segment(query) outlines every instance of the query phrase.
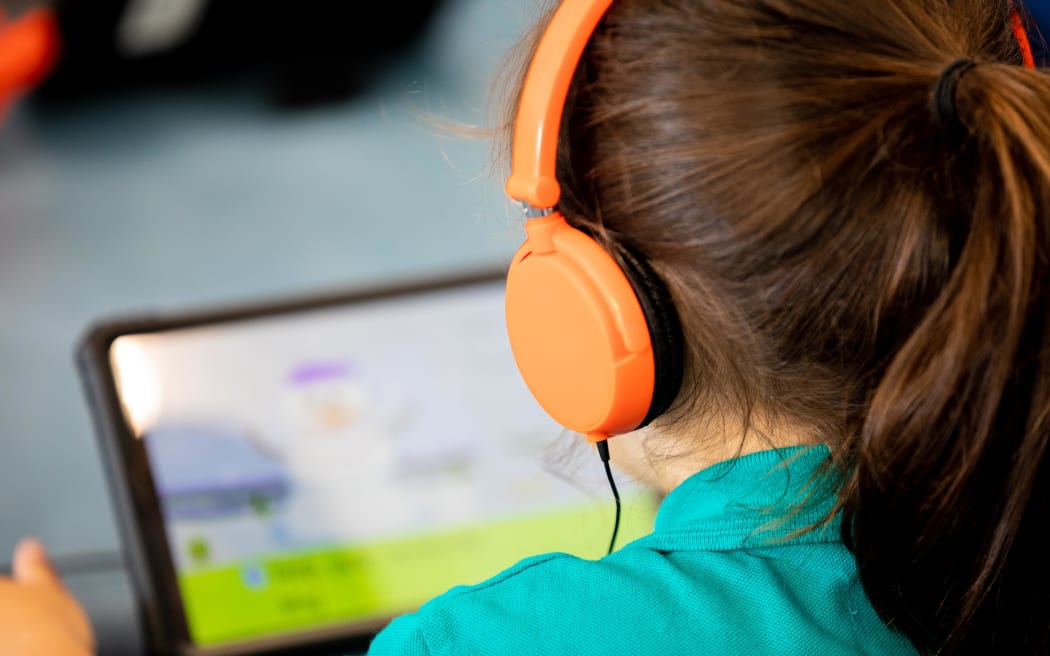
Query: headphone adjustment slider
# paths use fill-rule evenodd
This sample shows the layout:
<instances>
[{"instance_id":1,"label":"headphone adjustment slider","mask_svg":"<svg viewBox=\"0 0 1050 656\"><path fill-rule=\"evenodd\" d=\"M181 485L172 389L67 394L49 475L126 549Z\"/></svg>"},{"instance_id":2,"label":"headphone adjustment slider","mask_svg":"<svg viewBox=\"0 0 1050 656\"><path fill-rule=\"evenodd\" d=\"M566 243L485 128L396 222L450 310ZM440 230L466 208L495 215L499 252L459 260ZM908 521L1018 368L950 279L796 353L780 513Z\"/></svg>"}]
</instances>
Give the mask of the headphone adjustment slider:
<instances>
[{"instance_id":1,"label":"headphone adjustment slider","mask_svg":"<svg viewBox=\"0 0 1050 656\"><path fill-rule=\"evenodd\" d=\"M547 216L554 212L554 208L537 208L525 201L517 201L526 219L542 218L542 217Z\"/></svg>"}]
</instances>

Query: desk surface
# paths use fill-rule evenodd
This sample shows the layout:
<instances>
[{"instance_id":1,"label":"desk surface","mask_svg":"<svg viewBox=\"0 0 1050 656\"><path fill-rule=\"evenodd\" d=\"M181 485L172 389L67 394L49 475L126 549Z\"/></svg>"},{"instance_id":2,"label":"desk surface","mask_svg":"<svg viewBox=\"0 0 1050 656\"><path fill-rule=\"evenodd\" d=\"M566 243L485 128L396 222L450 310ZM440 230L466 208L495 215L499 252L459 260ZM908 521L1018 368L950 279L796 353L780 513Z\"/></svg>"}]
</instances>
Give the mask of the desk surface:
<instances>
[{"instance_id":1,"label":"desk surface","mask_svg":"<svg viewBox=\"0 0 1050 656\"><path fill-rule=\"evenodd\" d=\"M362 286L378 281L504 264L521 239L518 214L504 198L490 164L489 143L443 135L421 115L426 112L460 121L484 122L488 91L496 67L528 18L530 3L519 0L455 0L448 3L418 49L394 65L379 86L352 101L296 113L275 111L251 85L235 83L209 88L124 95L41 115L22 105L0 129L0 440L4 456L0 461L0 563L22 535L39 535L60 556L88 552L117 553L119 541L93 433L72 363L72 346L89 322L112 313L183 308ZM118 571L70 579L99 626L103 653L128 654L140 638L128 618L131 607L127 578Z\"/></svg>"}]
</instances>

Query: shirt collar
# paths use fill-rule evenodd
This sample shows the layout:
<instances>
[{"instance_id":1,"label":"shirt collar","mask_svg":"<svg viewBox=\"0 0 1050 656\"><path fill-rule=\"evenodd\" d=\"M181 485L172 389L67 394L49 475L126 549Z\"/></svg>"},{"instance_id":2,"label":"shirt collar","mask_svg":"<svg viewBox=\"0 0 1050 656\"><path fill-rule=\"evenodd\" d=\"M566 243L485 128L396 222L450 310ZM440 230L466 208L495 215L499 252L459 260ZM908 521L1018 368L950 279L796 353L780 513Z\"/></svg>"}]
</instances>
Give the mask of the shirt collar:
<instances>
[{"instance_id":1,"label":"shirt collar","mask_svg":"<svg viewBox=\"0 0 1050 656\"><path fill-rule=\"evenodd\" d=\"M834 507L836 491L814 477L830 453L825 445L794 447L753 453L719 463L694 474L671 492L662 502L656 518L654 533L641 540L647 547L661 549L729 550L778 544L794 544L839 541L839 523L837 515L832 521L822 524ZM812 532L805 530L818 524Z\"/></svg>"}]
</instances>

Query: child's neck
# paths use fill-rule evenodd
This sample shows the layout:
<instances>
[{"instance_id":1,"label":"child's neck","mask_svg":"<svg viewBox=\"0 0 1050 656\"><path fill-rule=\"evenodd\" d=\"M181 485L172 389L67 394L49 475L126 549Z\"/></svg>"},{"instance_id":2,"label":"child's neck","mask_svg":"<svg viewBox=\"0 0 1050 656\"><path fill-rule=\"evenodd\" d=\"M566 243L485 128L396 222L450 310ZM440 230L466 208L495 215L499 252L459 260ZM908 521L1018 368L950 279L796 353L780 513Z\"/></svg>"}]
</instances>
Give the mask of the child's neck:
<instances>
[{"instance_id":1,"label":"child's neck","mask_svg":"<svg viewBox=\"0 0 1050 656\"><path fill-rule=\"evenodd\" d=\"M719 462L769 449L824 442L812 429L785 422L767 422L753 419L745 433L742 421L712 420L683 421L661 426L655 426L612 438L609 442L612 464L619 470L662 494L667 494L695 473Z\"/></svg>"}]
</instances>

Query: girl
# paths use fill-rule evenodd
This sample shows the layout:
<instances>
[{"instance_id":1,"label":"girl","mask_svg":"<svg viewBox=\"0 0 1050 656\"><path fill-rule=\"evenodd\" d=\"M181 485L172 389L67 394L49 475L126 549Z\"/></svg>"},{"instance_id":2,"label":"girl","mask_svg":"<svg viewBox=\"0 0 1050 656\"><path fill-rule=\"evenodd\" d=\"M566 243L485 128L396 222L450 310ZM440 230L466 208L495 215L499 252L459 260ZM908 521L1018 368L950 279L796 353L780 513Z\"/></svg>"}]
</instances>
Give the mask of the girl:
<instances>
[{"instance_id":1,"label":"girl","mask_svg":"<svg viewBox=\"0 0 1050 656\"><path fill-rule=\"evenodd\" d=\"M603 12L574 71L556 139L558 210L632 273L639 294L668 302L658 313L665 331L653 343L657 370L654 395L674 399L663 413L657 398L638 418L646 427L600 443L622 470L667 493L652 534L596 562L554 554L529 559L479 586L454 589L388 626L372 643L374 654L670 654L1050 654L1050 571L1045 556L1050 478L1046 454L1050 428L1050 326L1047 321L1050 274L1050 79L1035 67L1009 0L618 0ZM16 559L26 583L4 583L0 604L23 594L37 601L37 635L79 637L82 654L90 647L78 610L60 591L31 544ZM619 430L594 430L598 441Z\"/></svg>"}]
</instances>

